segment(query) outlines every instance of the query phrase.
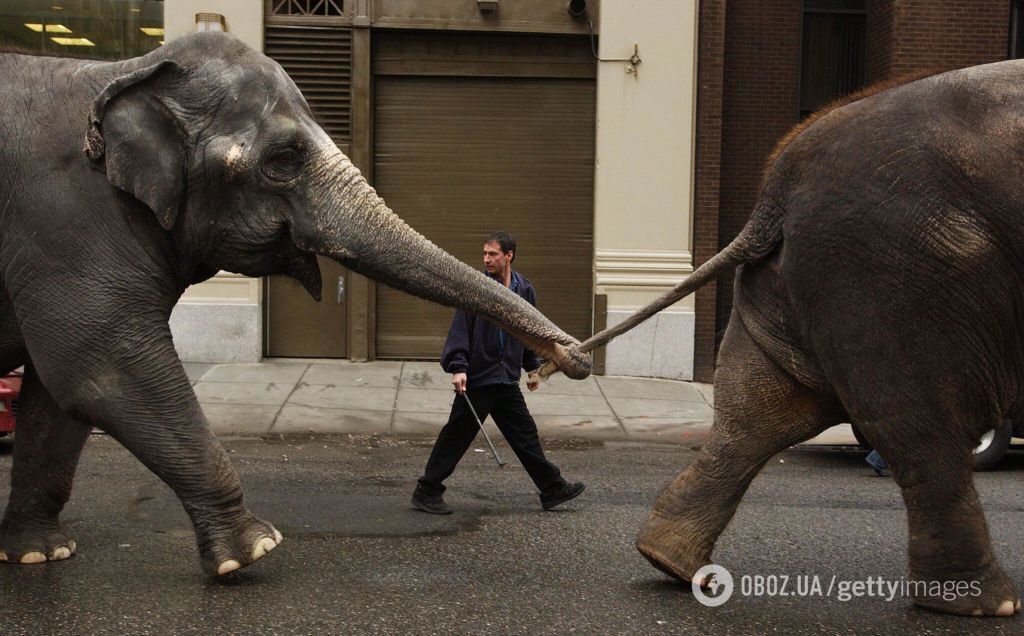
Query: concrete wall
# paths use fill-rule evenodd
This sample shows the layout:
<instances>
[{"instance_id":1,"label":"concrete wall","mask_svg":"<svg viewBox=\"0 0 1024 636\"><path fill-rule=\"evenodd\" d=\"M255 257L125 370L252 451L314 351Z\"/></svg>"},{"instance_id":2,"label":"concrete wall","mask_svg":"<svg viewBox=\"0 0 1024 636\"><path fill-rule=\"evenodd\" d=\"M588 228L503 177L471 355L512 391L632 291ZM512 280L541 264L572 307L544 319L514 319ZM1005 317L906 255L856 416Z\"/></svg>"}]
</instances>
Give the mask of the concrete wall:
<instances>
[{"instance_id":1,"label":"concrete wall","mask_svg":"<svg viewBox=\"0 0 1024 636\"><path fill-rule=\"evenodd\" d=\"M697 0L604 0L601 7L601 32L599 54L601 58L630 58L636 45L641 61L634 72L631 64L619 61L598 62L598 116L595 209L595 266L597 293L608 295L608 325L615 324L692 273L693 165L696 78ZM664 311L644 325L612 342L607 349L607 374L692 379L695 316L692 296Z\"/></svg>"},{"instance_id":2,"label":"concrete wall","mask_svg":"<svg viewBox=\"0 0 1024 636\"><path fill-rule=\"evenodd\" d=\"M176 349L184 362L256 362L262 358L262 285L259 279L222 272L210 280L189 288L173 312L170 321ZM195 13L218 13L225 16L225 29L259 51L263 49L263 0L167 0L164 4L165 35L167 41L195 31Z\"/></svg>"}]
</instances>

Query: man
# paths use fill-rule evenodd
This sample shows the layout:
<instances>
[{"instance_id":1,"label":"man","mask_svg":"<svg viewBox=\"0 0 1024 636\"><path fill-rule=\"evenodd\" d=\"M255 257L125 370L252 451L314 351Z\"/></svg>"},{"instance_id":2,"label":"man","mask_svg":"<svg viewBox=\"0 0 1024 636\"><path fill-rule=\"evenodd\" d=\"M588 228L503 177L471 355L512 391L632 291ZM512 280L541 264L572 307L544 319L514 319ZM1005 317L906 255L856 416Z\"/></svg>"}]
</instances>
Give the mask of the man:
<instances>
[{"instance_id":1,"label":"man","mask_svg":"<svg viewBox=\"0 0 1024 636\"><path fill-rule=\"evenodd\" d=\"M537 356L496 326L487 321L459 310L455 313L442 354L441 366L452 375L452 383L456 393L449 419L436 441L425 469L412 496L414 508L433 514L450 514L452 510L443 499L445 488L442 482L450 476L479 431L478 425L462 394L467 394L482 422L489 413L540 492L542 508L549 510L580 495L585 487L583 483L569 483L561 477L559 469L546 459L540 444L536 425L528 410L519 386L521 368L528 371L527 386L531 392L539 387L538 371L540 366ZM486 238L483 251L486 274L536 306L535 290L530 282L511 268L516 249L515 238L504 232L495 232Z\"/></svg>"}]
</instances>

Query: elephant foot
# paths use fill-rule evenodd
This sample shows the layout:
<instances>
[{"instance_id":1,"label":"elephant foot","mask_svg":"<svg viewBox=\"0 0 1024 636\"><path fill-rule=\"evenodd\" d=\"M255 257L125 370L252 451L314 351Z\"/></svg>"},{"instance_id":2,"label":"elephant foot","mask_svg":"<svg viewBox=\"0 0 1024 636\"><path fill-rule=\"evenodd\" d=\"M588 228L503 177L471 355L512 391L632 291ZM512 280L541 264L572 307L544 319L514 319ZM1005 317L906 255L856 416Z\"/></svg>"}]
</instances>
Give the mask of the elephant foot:
<instances>
[{"instance_id":1,"label":"elephant foot","mask_svg":"<svg viewBox=\"0 0 1024 636\"><path fill-rule=\"evenodd\" d=\"M248 566L260 559L279 545L284 538L271 524L248 514L243 521L225 532L211 532L208 540L199 540L203 571L210 576L221 576Z\"/></svg>"},{"instance_id":2,"label":"elephant foot","mask_svg":"<svg viewBox=\"0 0 1024 636\"><path fill-rule=\"evenodd\" d=\"M911 591L914 604L925 609L943 613L967 616L1011 616L1020 611L1021 601L1015 585L998 567L993 567L994 571L988 575L944 580L928 580L913 578L908 583Z\"/></svg>"},{"instance_id":3,"label":"elephant foot","mask_svg":"<svg viewBox=\"0 0 1024 636\"><path fill-rule=\"evenodd\" d=\"M658 570L684 583L690 583L694 573L705 565L709 564L712 547L694 549L694 543L688 533L680 532L680 523L670 521L655 511L650 516L637 537L636 546L639 552ZM705 585L701 580L700 585Z\"/></svg>"},{"instance_id":4,"label":"elephant foot","mask_svg":"<svg viewBox=\"0 0 1024 636\"><path fill-rule=\"evenodd\" d=\"M6 530L0 531L0 562L20 564L34 564L67 559L74 555L76 550L76 543L66 531L56 525L51 527L21 530Z\"/></svg>"}]
</instances>

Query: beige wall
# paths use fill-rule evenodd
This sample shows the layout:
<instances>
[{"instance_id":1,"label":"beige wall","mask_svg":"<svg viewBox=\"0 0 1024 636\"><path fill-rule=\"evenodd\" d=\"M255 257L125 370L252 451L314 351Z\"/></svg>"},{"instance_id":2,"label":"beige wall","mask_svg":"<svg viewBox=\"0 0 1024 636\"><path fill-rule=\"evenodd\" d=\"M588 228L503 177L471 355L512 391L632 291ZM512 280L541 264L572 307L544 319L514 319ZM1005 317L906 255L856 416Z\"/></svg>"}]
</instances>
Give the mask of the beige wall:
<instances>
[{"instance_id":1,"label":"beige wall","mask_svg":"<svg viewBox=\"0 0 1024 636\"><path fill-rule=\"evenodd\" d=\"M227 31L238 37L251 47L262 50L263 44L263 0L165 0L165 33L168 40L175 38L195 30L195 14L200 12L217 13L225 16Z\"/></svg>"},{"instance_id":2,"label":"beige wall","mask_svg":"<svg viewBox=\"0 0 1024 636\"><path fill-rule=\"evenodd\" d=\"M221 272L209 281L188 288L172 314L170 322L179 356L185 361L206 362L254 362L262 358L262 280L225 272ZM201 12L218 13L224 16L226 30L257 50L263 49L263 0L166 0L164 8L165 32L167 41L195 31L195 14Z\"/></svg>"},{"instance_id":3,"label":"beige wall","mask_svg":"<svg viewBox=\"0 0 1024 636\"><path fill-rule=\"evenodd\" d=\"M595 272L597 293L608 296L608 325L614 325L692 273L693 161L695 143L696 59L698 24L698 0L603 0L601 7L601 32L599 54L601 58L629 58L637 47L641 61L634 74L632 65L622 61L599 61L597 119L597 164L595 170ZM695 314L690 296L608 345L605 371L610 374L692 379Z\"/></svg>"},{"instance_id":4,"label":"beige wall","mask_svg":"<svg viewBox=\"0 0 1024 636\"><path fill-rule=\"evenodd\" d=\"M603 0L601 11L600 58L628 58L637 44L641 61L635 74L627 73L632 67L626 62L600 62L598 74L598 117L595 215L597 292L609 294L609 307L627 309L638 307L692 271L692 171L694 140L695 74L697 23L697 0ZM692 308L692 299L683 303Z\"/></svg>"},{"instance_id":5,"label":"beige wall","mask_svg":"<svg viewBox=\"0 0 1024 636\"><path fill-rule=\"evenodd\" d=\"M592 20L601 27L599 55L603 58L630 58L637 44L641 61L634 75L627 61L598 62L597 129L597 164L595 168L595 277L597 293L608 294L608 323L614 324L692 272L693 158L695 135L696 55L698 0L604 0L591 6ZM608 345L608 373L691 379L694 316L692 296ZM262 49L263 0L165 0L165 28L169 39L193 30L197 11L225 14L228 30L256 48ZM221 274L214 280L189 289L182 302L188 309L181 318L182 331L203 312L228 307L258 309L261 301L259 280ZM261 347L262 324L247 327L248 346L252 352ZM367 10L366 0L358 0L357 7Z\"/></svg>"}]
</instances>

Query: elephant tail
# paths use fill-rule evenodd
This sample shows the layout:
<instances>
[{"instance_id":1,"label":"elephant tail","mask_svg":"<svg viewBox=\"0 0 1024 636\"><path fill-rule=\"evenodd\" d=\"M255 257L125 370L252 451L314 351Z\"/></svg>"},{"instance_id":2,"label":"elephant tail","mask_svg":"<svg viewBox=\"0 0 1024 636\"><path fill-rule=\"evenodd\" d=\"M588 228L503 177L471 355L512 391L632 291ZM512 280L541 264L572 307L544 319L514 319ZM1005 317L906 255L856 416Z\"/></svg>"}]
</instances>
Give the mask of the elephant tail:
<instances>
[{"instance_id":1,"label":"elephant tail","mask_svg":"<svg viewBox=\"0 0 1024 636\"><path fill-rule=\"evenodd\" d=\"M605 344L616 337L630 330L660 311L691 294L720 275L742 264L756 261L768 255L782 241L783 210L776 202L763 196L751 217L738 236L725 248L700 266L676 286L662 295L621 322L592 336L579 345L579 350L585 353Z\"/></svg>"}]
</instances>

